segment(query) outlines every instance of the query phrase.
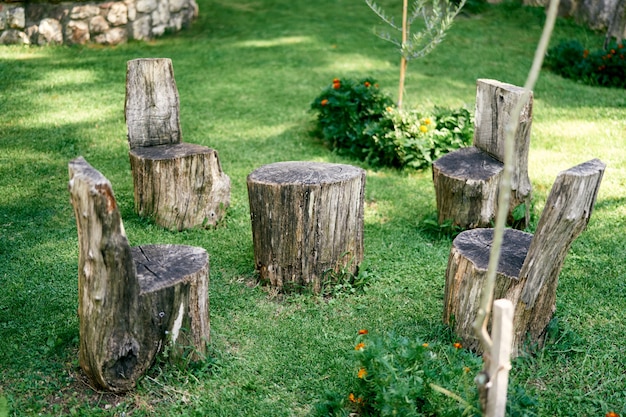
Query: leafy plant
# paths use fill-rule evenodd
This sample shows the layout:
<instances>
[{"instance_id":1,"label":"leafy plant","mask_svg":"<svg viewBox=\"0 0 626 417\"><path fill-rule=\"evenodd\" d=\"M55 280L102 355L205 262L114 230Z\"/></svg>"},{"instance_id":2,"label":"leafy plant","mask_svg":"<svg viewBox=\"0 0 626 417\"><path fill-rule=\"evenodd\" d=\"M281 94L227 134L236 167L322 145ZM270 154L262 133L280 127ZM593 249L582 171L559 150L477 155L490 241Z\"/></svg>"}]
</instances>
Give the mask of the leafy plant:
<instances>
[{"instance_id":1,"label":"leafy plant","mask_svg":"<svg viewBox=\"0 0 626 417\"><path fill-rule=\"evenodd\" d=\"M473 377L481 368L481 359L470 352L463 349L460 343L430 344L416 338L411 339L393 334L388 334L384 336L372 335L366 330L359 330L353 352L357 363L355 370L355 385L352 392L343 396L330 392L314 407L314 416L343 416L348 415L347 411L363 416L480 416L478 393ZM532 415L536 402L520 387L512 387L508 411L511 415Z\"/></svg>"},{"instance_id":2,"label":"leafy plant","mask_svg":"<svg viewBox=\"0 0 626 417\"><path fill-rule=\"evenodd\" d=\"M375 276L369 267L364 263L360 265L356 274L351 272L351 266L354 260L354 256L347 265L343 266L337 272L333 269L327 270L322 278L321 289L321 294L326 297L335 296L345 294L352 294L363 293L368 285L370 285Z\"/></svg>"},{"instance_id":3,"label":"leafy plant","mask_svg":"<svg viewBox=\"0 0 626 417\"><path fill-rule=\"evenodd\" d=\"M415 0L411 12L408 12L408 0L403 0L402 26L397 26L392 18L385 13L383 9L372 0L365 0L366 4L386 23L393 29L401 32L401 40L396 40L388 32L379 32L380 37L395 44L399 47L401 58L399 83L398 108L402 108L406 68L410 60L424 57L434 50L437 45L442 42L455 17L465 4L466 0L451 3L449 0L436 1L424 0ZM424 25L423 30L410 34L410 28L417 18L423 19Z\"/></svg>"},{"instance_id":4,"label":"leafy plant","mask_svg":"<svg viewBox=\"0 0 626 417\"><path fill-rule=\"evenodd\" d=\"M578 40L568 40L560 43L549 50L546 56L546 67L552 71L566 78L577 80L590 85L626 88L626 47L621 43L615 43L609 44L606 50L600 49L592 51L586 49Z\"/></svg>"},{"instance_id":5,"label":"leafy plant","mask_svg":"<svg viewBox=\"0 0 626 417\"><path fill-rule=\"evenodd\" d=\"M473 135L473 118L466 108L450 109L438 107L429 115L416 110L405 111L392 106L390 98L381 93L372 77L358 81L334 79L332 86L327 87L312 103L312 108L318 111L318 128L324 139L333 149L365 161L374 166L407 167L418 169L428 166L441 155L469 144Z\"/></svg>"},{"instance_id":6,"label":"leafy plant","mask_svg":"<svg viewBox=\"0 0 626 417\"><path fill-rule=\"evenodd\" d=\"M332 83L324 89L311 105L312 109L318 111L317 123L318 128L323 138L333 149L337 149L361 159L366 155L367 146L364 142L364 132L369 124L377 122L381 119L386 108L392 105L392 100L380 90L375 79L368 77L357 81L350 79L343 79L335 78Z\"/></svg>"},{"instance_id":7,"label":"leafy plant","mask_svg":"<svg viewBox=\"0 0 626 417\"><path fill-rule=\"evenodd\" d=\"M369 125L372 129L366 132L372 139L372 146L366 160L373 165L380 165L402 167L408 167L419 169L430 165L441 156L451 151L470 144L473 133L473 123L472 118L468 110L463 108L453 110L436 107L432 116L425 116L417 110L406 111L396 108L388 108L380 122L376 125Z\"/></svg>"}]
</instances>

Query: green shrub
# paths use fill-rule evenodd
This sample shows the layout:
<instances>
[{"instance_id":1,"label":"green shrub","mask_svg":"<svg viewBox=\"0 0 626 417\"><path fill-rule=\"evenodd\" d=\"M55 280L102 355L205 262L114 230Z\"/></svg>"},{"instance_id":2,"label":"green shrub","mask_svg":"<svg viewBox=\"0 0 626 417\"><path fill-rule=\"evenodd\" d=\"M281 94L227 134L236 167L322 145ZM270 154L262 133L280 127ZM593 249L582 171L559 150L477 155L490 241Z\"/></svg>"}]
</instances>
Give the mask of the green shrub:
<instances>
[{"instance_id":1,"label":"green shrub","mask_svg":"<svg viewBox=\"0 0 626 417\"><path fill-rule=\"evenodd\" d=\"M357 364L354 370L355 383L353 392L343 395L333 392L327 392L324 399L313 406L313 416L346 416L350 415L369 416L480 416L478 389L473 378L482 368L482 359L462 348L460 343L449 343L441 345L425 343L417 338L410 339L392 334L388 334L383 337L370 335L366 330L360 330L353 350ZM532 416L537 405L536 401L527 395L524 389L510 384L507 405L507 416Z\"/></svg>"},{"instance_id":2,"label":"green shrub","mask_svg":"<svg viewBox=\"0 0 626 417\"><path fill-rule=\"evenodd\" d=\"M371 147L366 159L373 165L380 165L420 169L430 165L441 156L451 151L470 144L473 136L473 120L468 110L463 108L453 110L444 108L436 107L432 115L426 116L415 110L406 111L395 108L388 108L378 124L370 125L370 129L365 132L367 136L371 136Z\"/></svg>"},{"instance_id":3,"label":"green shrub","mask_svg":"<svg viewBox=\"0 0 626 417\"><path fill-rule=\"evenodd\" d=\"M593 51L584 48L582 44L575 40L562 42L548 51L545 62L546 67L552 71L566 78L570 78L591 85L611 87L626 88L626 47L622 44L613 43L605 50L600 49Z\"/></svg>"},{"instance_id":4,"label":"green shrub","mask_svg":"<svg viewBox=\"0 0 626 417\"><path fill-rule=\"evenodd\" d=\"M334 78L333 83L324 89L320 96L316 98L312 104L312 108L318 112L318 128L323 138L332 148L361 159L367 154L363 141L363 134L368 125L381 119L386 108L392 105L392 99L382 92L373 78L369 77L358 81Z\"/></svg>"},{"instance_id":5,"label":"green shrub","mask_svg":"<svg viewBox=\"0 0 626 417\"><path fill-rule=\"evenodd\" d=\"M374 79L366 78L359 81L336 79L312 102L312 109L318 112L317 121L318 132L329 146L339 152L365 161L374 166L407 167L418 169L428 166L441 155L469 144L473 135L473 120L468 110L463 108L454 110L436 107L432 113L428 115L415 110L400 110L393 106L391 99L380 91Z\"/></svg>"}]
</instances>

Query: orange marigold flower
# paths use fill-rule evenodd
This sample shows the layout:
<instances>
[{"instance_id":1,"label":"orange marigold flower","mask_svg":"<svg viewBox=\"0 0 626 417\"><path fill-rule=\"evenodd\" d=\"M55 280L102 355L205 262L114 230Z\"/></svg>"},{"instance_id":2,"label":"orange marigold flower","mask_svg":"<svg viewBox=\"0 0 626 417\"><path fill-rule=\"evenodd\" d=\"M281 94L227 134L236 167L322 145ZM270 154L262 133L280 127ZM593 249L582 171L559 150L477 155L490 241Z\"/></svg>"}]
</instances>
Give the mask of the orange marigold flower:
<instances>
[{"instance_id":1,"label":"orange marigold flower","mask_svg":"<svg viewBox=\"0 0 626 417\"><path fill-rule=\"evenodd\" d=\"M615 52L616 54L615 49L611 49L610 53L611 51L611 54L615 54Z\"/></svg>"},{"instance_id":2,"label":"orange marigold flower","mask_svg":"<svg viewBox=\"0 0 626 417\"><path fill-rule=\"evenodd\" d=\"M356 402L356 399L353 393L350 393L348 397L349 401L352 402Z\"/></svg>"},{"instance_id":3,"label":"orange marigold flower","mask_svg":"<svg viewBox=\"0 0 626 417\"><path fill-rule=\"evenodd\" d=\"M364 86L369 88L371 85L371 83L367 81L365 81Z\"/></svg>"},{"instance_id":4,"label":"orange marigold flower","mask_svg":"<svg viewBox=\"0 0 626 417\"><path fill-rule=\"evenodd\" d=\"M340 83L340 79L338 78L334 78L333 81L333 83Z\"/></svg>"},{"instance_id":5,"label":"orange marigold flower","mask_svg":"<svg viewBox=\"0 0 626 417\"><path fill-rule=\"evenodd\" d=\"M469 373L471 369L468 367L464 367L463 369L465 373Z\"/></svg>"},{"instance_id":6,"label":"orange marigold flower","mask_svg":"<svg viewBox=\"0 0 626 417\"><path fill-rule=\"evenodd\" d=\"M337 83L333 83L333 87L334 89L338 89L342 86L341 85L338 81Z\"/></svg>"},{"instance_id":7,"label":"orange marigold flower","mask_svg":"<svg viewBox=\"0 0 626 417\"><path fill-rule=\"evenodd\" d=\"M616 413L612 411L606 413L605 417L618 417L620 416Z\"/></svg>"},{"instance_id":8,"label":"orange marigold flower","mask_svg":"<svg viewBox=\"0 0 626 417\"><path fill-rule=\"evenodd\" d=\"M589 54L589 50L584 50L583 53L583 57L586 58L587 58Z\"/></svg>"},{"instance_id":9,"label":"orange marigold flower","mask_svg":"<svg viewBox=\"0 0 626 417\"><path fill-rule=\"evenodd\" d=\"M359 336L360 335L364 335L368 334L368 330L364 329L362 329L358 331Z\"/></svg>"},{"instance_id":10,"label":"orange marigold flower","mask_svg":"<svg viewBox=\"0 0 626 417\"><path fill-rule=\"evenodd\" d=\"M424 343L423 342L422 347L426 348L430 345L428 343Z\"/></svg>"},{"instance_id":11,"label":"orange marigold flower","mask_svg":"<svg viewBox=\"0 0 626 417\"><path fill-rule=\"evenodd\" d=\"M362 343L358 343L355 347L355 350L360 350L364 348L365 346L365 344L361 342Z\"/></svg>"},{"instance_id":12,"label":"orange marigold flower","mask_svg":"<svg viewBox=\"0 0 626 417\"><path fill-rule=\"evenodd\" d=\"M323 106L324 106L328 104L328 100L327 99L323 99L323 101L322 99L320 103L322 107Z\"/></svg>"},{"instance_id":13,"label":"orange marigold flower","mask_svg":"<svg viewBox=\"0 0 626 417\"><path fill-rule=\"evenodd\" d=\"M424 125L420 125L420 128L419 128L422 133L426 133L428 130L428 128Z\"/></svg>"},{"instance_id":14,"label":"orange marigold flower","mask_svg":"<svg viewBox=\"0 0 626 417\"><path fill-rule=\"evenodd\" d=\"M363 379L367 374L367 370L364 368L360 368L357 375L359 379Z\"/></svg>"},{"instance_id":15,"label":"orange marigold flower","mask_svg":"<svg viewBox=\"0 0 626 417\"><path fill-rule=\"evenodd\" d=\"M456 342L452 345L457 349L461 349L462 348L462 344L458 342Z\"/></svg>"},{"instance_id":16,"label":"orange marigold flower","mask_svg":"<svg viewBox=\"0 0 626 417\"><path fill-rule=\"evenodd\" d=\"M617 45L619 49L622 49L623 47L623 43L622 45L621 43Z\"/></svg>"}]
</instances>

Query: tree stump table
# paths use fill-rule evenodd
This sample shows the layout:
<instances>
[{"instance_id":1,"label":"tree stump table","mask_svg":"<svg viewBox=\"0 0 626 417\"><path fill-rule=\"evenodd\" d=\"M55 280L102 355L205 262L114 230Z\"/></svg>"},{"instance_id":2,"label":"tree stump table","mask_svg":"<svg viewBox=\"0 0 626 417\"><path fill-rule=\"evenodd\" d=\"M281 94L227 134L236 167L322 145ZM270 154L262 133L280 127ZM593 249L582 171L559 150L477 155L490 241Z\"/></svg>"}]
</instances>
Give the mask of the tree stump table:
<instances>
[{"instance_id":1,"label":"tree stump table","mask_svg":"<svg viewBox=\"0 0 626 417\"><path fill-rule=\"evenodd\" d=\"M349 165L312 162L279 162L263 166L252 172L247 179L253 239L255 264L262 281L281 291L296 291L308 289L318 294L326 283L333 282L340 273L356 274L363 259L363 225L365 170Z\"/></svg>"},{"instance_id":2,"label":"tree stump table","mask_svg":"<svg viewBox=\"0 0 626 417\"><path fill-rule=\"evenodd\" d=\"M432 166L433 183L435 188L438 217L438 222L452 221L452 223L465 229L479 227L488 227L494 222L497 211L498 190L503 171L505 131L517 102L521 99L524 92L523 88L489 79L478 79L477 84L475 121L475 132L472 147L460 149L447 154L436 160ZM530 212L531 187L527 166L532 118L532 95L521 111L519 122L516 127L513 175L511 181L512 192L509 207L509 223L520 229L524 229L529 224ZM513 210L521 204L525 204L523 216L517 219L513 219Z\"/></svg>"},{"instance_id":3,"label":"tree stump table","mask_svg":"<svg viewBox=\"0 0 626 417\"><path fill-rule=\"evenodd\" d=\"M209 307L209 261L207 252L202 248L183 245L144 245L133 247L129 245L110 182L80 156L69 163L69 189L77 225L79 245L78 278L80 336L79 363L95 387L114 392L123 392L132 389L138 380L148 369L159 352L169 346L171 357L180 357L186 350L191 350L189 360L203 359L210 336Z\"/></svg>"},{"instance_id":4,"label":"tree stump table","mask_svg":"<svg viewBox=\"0 0 626 417\"><path fill-rule=\"evenodd\" d=\"M129 155L134 187L135 211L141 216L153 218L157 224L169 229L180 230L188 228L213 226L223 217L230 202L230 178L222 171L217 152L211 148L182 142L179 114L179 97L174 78L172 63L170 59L137 59L127 62L127 73L125 114L128 131Z\"/></svg>"},{"instance_id":5,"label":"tree stump table","mask_svg":"<svg viewBox=\"0 0 626 417\"><path fill-rule=\"evenodd\" d=\"M504 233L493 299L509 299L515 308L513 320L513 357L517 356L525 342L542 346L544 342L545 330L556 309L556 293L559 274L572 243L586 227L590 219L606 164L595 158L559 173L551 190L534 235L513 229L506 229ZM494 232L492 228L478 228L461 232L454 240L449 257L446 275L443 321L452 327L467 348L480 352L481 347L472 327L477 315L487 271Z\"/></svg>"}]
</instances>

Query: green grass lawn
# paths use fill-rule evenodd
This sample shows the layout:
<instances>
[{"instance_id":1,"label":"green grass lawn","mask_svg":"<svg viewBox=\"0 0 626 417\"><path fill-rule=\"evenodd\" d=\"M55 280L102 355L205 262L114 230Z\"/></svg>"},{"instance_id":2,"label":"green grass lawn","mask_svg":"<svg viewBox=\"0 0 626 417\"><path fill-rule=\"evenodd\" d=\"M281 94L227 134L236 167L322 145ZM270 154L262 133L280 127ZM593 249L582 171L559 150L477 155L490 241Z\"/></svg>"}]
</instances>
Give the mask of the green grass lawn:
<instances>
[{"instance_id":1,"label":"green grass lawn","mask_svg":"<svg viewBox=\"0 0 626 417\"><path fill-rule=\"evenodd\" d=\"M115 47L0 47L0 417L5 397L11 416L47 415L122 416L305 416L327 389L348 394L355 383L356 364L351 354L358 328L381 334L389 332L441 342L450 336L441 321L445 271L451 240L425 232L420 223L436 214L431 172L366 168L365 262L376 277L361 295L340 294L327 300L307 294L277 297L256 283L245 177L261 165L290 159L361 164L334 154L310 134L314 118L309 104L334 77L375 77L382 88L395 97L400 55L371 31L380 22L362 0L321 0L314 2L279 0L201 0L199 20L187 31L150 42L133 42ZM626 415L626 91L589 87L543 71L536 86L529 166L536 212L540 211L557 172L595 157L608 164L589 227L573 245L561 274L557 297L557 327L544 350L514 361L511 379L538 399L540 416L603 416L610 410ZM159 362L132 393L118 397L91 390L78 365L77 269L78 253L76 226L67 191L67 162L80 154L112 181L130 244L179 243L201 246L210 252L212 353L208 363L190 370ZM232 202L226 221L214 230L166 231L135 215L124 116L126 60L142 57L171 57L180 94L183 140L217 148L222 165L232 182ZM437 106L473 108L476 78L488 78L523 85L543 25L544 11L504 4L458 19L443 44L424 60L409 63L405 105L427 109ZM604 37L560 19L551 42L575 38L597 49ZM379 2L390 11L402 2L387 0Z\"/></svg>"}]
</instances>

